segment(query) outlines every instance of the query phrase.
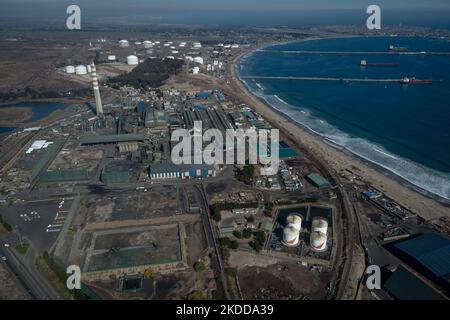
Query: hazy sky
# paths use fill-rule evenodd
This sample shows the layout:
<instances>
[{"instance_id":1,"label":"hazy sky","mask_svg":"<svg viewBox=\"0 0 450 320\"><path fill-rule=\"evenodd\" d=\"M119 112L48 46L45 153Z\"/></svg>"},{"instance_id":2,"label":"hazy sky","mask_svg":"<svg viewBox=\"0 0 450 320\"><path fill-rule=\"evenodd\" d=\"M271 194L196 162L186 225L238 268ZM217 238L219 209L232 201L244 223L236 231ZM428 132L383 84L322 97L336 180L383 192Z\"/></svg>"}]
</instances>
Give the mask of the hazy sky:
<instances>
[{"instance_id":1,"label":"hazy sky","mask_svg":"<svg viewBox=\"0 0 450 320\"><path fill-rule=\"evenodd\" d=\"M450 20L450 0L0 0L0 23L5 22L19 24L36 22L51 23L64 21L66 17L65 9L71 4L78 4L81 8L84 21L100 23L131 23L135 22L154 23L166 23L227 24L231 23L242 24L290 24L299 22L337 24L346 23L350 24L363 22L367 18L365 11L368 5L375 4L380 6L384 15L393 23L406 23L423 19L420 9L408 14L401 12L392 13L393 9L441 8L433 14L440 20ZM338 17L329 13L330 20L325 12L336 9L357 10L355 14ZM307 12L312 10L321 11L313 14ZM428 12L428 19L434 16Z\"/></svg>"},{"instance_id":2,"label":"hazy sky","mask_svg":"<svg viewBox=\"0 0 450 320\"><path fill-rule=\"evenodd\" d=\"M135 7L162 9L186 9L207 10L216 9L227 10L270 9L284 10L339 9L348 9L366 7L371 4L376 4L386 8L450 8L450 0L73 0L69 1L65 0L0 0L0 5L2 10L8 10L8 7L26 9L27 6L37 9L42 8L47 8L70 4L77 4L81 6L92 7L127 7L131 8Z\"/></svg>"}]
</instances>

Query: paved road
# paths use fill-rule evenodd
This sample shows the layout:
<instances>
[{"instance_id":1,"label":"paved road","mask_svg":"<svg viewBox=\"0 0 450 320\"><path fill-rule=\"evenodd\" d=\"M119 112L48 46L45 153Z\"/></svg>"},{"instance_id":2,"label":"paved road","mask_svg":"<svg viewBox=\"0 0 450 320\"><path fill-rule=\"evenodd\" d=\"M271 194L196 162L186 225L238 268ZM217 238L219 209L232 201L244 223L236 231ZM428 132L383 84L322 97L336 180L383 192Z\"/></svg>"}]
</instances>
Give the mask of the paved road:
<instances>
[{"instance_id":1,"label":"paved road","mask_svg":"<svg viewBox=\"0 0 450 320\"><path fill-rule=\"evenodd\" d=\"M7 259L6 263L23 286L34 300L58 300L60 298L48 282L39 272L34 264L35 256L34 250L31 245L27 253L24 257L20 257L12 248L5 248L3 239L0 239L0 245L2 246L2 250Z\"/></svg>"},{"instance_id":2,"label":"paved road","mask_svg":"<svg viewBox=\"0 0 450 320\"><path fill-rule=\"evenodd\" d=\"M202 219L205 219L204 223L206 222L207 226L206 229L207 233L208 243L213 245L217 258L221 280L224 291L225 296L227 300L231 299L228 287L227 281L227 277L225 273L224 266L222 258L217 242L217 235L215 229L212 225L210 220L211 214L210 212L206 194L203 183L201 186L196 185L200 195L202 196L206 212L202 214Z\"/></svg>"}]
</instances>

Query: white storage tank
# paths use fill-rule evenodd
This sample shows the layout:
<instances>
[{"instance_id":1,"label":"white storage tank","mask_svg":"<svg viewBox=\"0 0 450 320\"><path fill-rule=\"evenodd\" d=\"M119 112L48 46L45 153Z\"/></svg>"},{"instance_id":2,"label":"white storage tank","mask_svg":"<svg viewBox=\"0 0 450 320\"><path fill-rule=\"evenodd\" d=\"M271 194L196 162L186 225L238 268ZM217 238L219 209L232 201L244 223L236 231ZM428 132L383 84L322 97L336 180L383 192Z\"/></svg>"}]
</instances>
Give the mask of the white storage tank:
<instances>
[{"instance_id":1,"label":"white storage tank","mask_svg":"<svg viewBox=\"0 0 450 320\"><path fill-rule=\"evenodd\" d=\"M299 243L299 230L294 227L295 226L289 225L283 229L283 244L289 247L293 247L298 245Z\"/></svg>"},{"instance_id":2,"label":"white storage tank","mask_svg":"<svg viewBox=\"0 0 450 320\"><path fill-rule=\"evenodd\" d=\"M114 55L108 55L107 60L110 61L116 61L116 56Z\"/></svg>"},{"instance_id":3,"label":"white storage tank","mask_svg":"<svg viewBox=\"0 0 450 320\"><path fill-rule=\"evenodd\" d=\"M129 47L129 42L126 40L120 40L119 42L119 46L122 48Z\"/></svg>"},{"instance_id":4,"label":"white storage tank","mask_svg":"<svg viewBox=\"0 0 450 320\"><path fill-rule=\"evenodd\" d=\"M65 69L66 73L70 74L74 74L75 72L75 67L70 65L68 67L67 65Z\"/></svg>"},{"instance_id":5,"label":"white storage tank","mask_svg":"<svg viewBox=\"0 0 450 320\"><path fill-rule=\"evenodd\" d=\"M311 248L313 251L320 252L324 251L328 248L326 247L327 241L327 236L324 234L320 232L312 232L311 235L310 242Z\"/></svg>"},{"instance_id":6,"label":"white storage tank","mask_svg":"<svg viewBox=\"0 0 450 320\"><path fill-rule=\"evenodd\" d=\"M327 235L328 225L328 221L323 218L314 218L312 221L312 232L319 232L323 234Z\"/></svg>"},{"instance_id":7,"label":"white storage tank","mask_svg":"<svg viewBox=\"0 0 450 320\"><path fill-rule=\"evenodd\" d=\"M80 65L75 68L75 71L78 76L79 75L85 75L87 74L87 70L86 66L82 65Z\"/></svg>"},{"instance_id":8,"label":"white storage tank","mask_svg":"<svg viewBox=\"0 0 450 320\"><path fill-rule=\"evenodd\" d=\"M197 74L199 74L200 69L198 68L200 67L195 67L192 69L192 73L196 75Z\"/></svg>"},{"instance_id":9,"label":"white storage tank","mask_svg":"<svg viewBox=\"0 0 450 320\"><path fill-rule=\"evenodd\" d=\"M302 219L299 215L294 214L290 214L286 219L287 225L290 225L299 230L299 233L301 229Z\"/></svg>"},{"instance_id":10,"label":"white storage tank","mask_svg":"<svg viewBox=\"0 0 450 320\"><path fill-rule=\"evenodd\" d=\"M195 63L202 64L204 63L204 61L202 57L195 57L194 60Z\"/></svg>"},{"instance_id":11,"label":"white storage tank","mask_svg":"<svg viewBox=\"0 0 450 320\"><path fill-rule=\"evenodd\" d=\"M151 48L153 45L151 41L146 40L146 41L143 42L144 48Z\"/></svg>"},{"instance_id":12,"label":"white storage tank","mask_svg":"<svg viewBox=\"0 0 450 320\"><path fill-rule=\"evenodd\" d=\"M127 64L130 65L138 65L139 61L137 56L133 55L129 55L131 56L127 56Z\"/></svg>"}]
</instances>

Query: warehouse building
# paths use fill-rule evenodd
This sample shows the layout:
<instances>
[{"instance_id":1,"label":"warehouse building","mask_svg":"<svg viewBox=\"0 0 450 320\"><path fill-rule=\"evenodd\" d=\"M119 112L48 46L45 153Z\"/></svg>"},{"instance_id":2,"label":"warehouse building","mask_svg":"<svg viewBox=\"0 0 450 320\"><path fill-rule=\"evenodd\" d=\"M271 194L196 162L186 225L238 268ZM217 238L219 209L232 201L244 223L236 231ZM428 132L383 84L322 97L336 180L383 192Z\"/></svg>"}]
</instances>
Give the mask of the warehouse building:
<instances>
[{"instance_id":1,"label":"warehouse building","mask_svg":"<svg viewBox=\"0 0 450 320\"><path fill-rule=\"evenodd\" d=\"M445 298L436 291L427 285L422 281L402 266L400 264L392 274L386 281L383 287L392 297L398 300L442 300Z\"/></svg>"},{"instance_id":2,"label":"warehouse building","mask_svg":"<svg viewBox=\"0 0 450 320\"><path fill-rule=\"evenodd\" d=\"M176 165L172 163L162 163L158 164L154 164L149 167L149 177L156 180L161 179L170 179L179 178L183 179L196 178L202 177L203 178L216 176L216 168L212 165L185 165Z\"/></svg>"},{"instance_id":3,"label":"warehouse building","mask_svg":"<svg viewBox=\"0 0 450 320\"><path fill-rule=\"evenodd\" d=\"M145 122L145 127L154 128L164 129L168 127L169 121L167 114L163 111L153 110L155 111L150 111L146 113Z\"/></svg>"},{"instance_id":4,"label":"warehouse building","mask_svg":"<svg viewBox=\"0 0 450 320\"><path fill-rule=\"evenodd\" d=\"M442 235L435 233L428 233L392 245L392 252L415 269L450 292L450 240Z\"/></svg>"},{"instance_id":5,"label":"warehouse building","mask_svg":"<svg viewBox=\"0 0 450 320\"><path fill-rule=\"evenodd\" d=\"M106 144L114 144L128 142L133 142L144 141L144 134L127 134L105 135L99 135L87 134L83 136L82 135L81 139L81 145L85 145Z\"/></svg>"},{"instance_id":6,"label":"warehouse building","mask_svg":"<svg viewBox=\"0 0 450 320\"><path fill-rule=\"evenodd\" d=\"M327 188L331 187L331 183L321 175L317 173L309 173L305 178L312 184L320 189Z\"/></svg>"}]
</instances>

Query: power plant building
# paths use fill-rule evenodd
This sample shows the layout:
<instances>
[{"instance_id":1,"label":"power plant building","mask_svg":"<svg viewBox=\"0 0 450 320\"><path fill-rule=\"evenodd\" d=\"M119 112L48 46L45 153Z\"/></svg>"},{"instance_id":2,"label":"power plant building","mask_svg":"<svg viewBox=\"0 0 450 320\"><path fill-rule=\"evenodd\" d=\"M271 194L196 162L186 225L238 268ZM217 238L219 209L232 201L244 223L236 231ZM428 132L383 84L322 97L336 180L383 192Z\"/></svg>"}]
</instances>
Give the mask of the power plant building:
<instances>
[{"instance_id":1,"label":"power plant building","mask_svg":"<svg viewBox=\"0 0 450 320\"><path fill-rule=\"evenodd\" d=\"M154 164L149 167L149 176L152 180L165 179L172 179L179 178L183 179L196 178L200 178L212 177L216 176L216 168L212 165L201 165L191 164L193 165L186 164L176 165L172 163L160 163L158 164Z\"/></svg>"},{"instance_id":2,"label":"power plant building","mask_svg":"<svg viewBox=\"0 0 450 320\"><path fill-rule=\"evenodd\" d=\"M99 89L99 85L97 76L95 64L93 62L91 66L92 75L93 87L95 100L96 108L96 112L98 116L99 116L103 114L103 108L100 93Z\"/></svg>"}]
</instances>

